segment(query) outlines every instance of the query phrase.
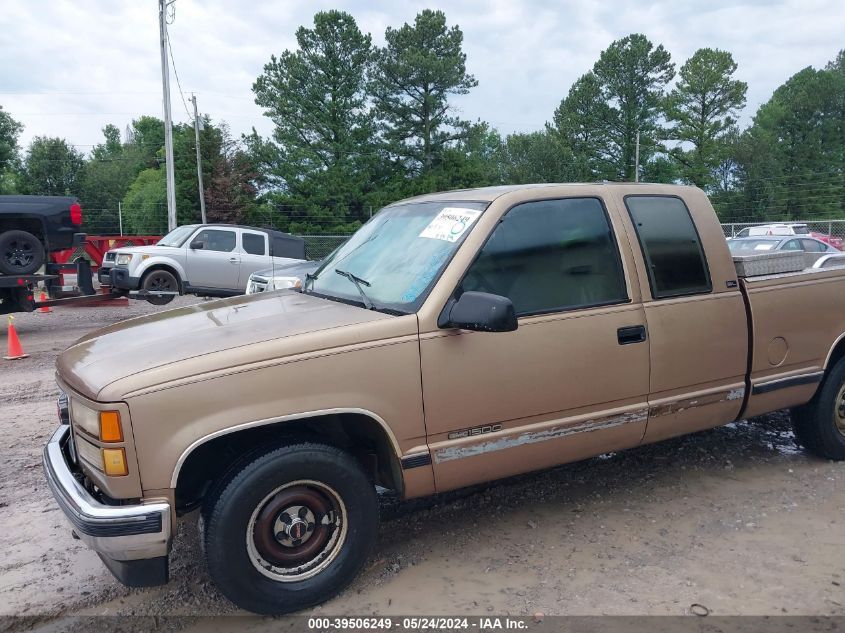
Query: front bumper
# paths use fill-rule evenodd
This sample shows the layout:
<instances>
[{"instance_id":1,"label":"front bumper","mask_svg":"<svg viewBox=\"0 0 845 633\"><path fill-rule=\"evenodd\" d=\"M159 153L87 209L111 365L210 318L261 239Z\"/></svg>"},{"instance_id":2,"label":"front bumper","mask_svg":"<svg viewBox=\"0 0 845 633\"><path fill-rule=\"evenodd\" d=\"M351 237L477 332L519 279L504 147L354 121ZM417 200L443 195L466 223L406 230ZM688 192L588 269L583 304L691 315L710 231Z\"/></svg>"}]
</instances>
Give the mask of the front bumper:
<instances>
[{"instance_id":1,"label":"front bumper","mask_svg":"<svg viewBox=\"0 0 845 633\"><path fill-rule=\"evenodd\" d=\"M109 283L107 284L115 288L126 290L137 290L140 285L140 277L131 277L129 271L127 268L115 266L109 269Z\"/></svg>"},{"instance_id":2,"label":"front bumper","mask_svg":"<svg viewBox=\"0 0 845 633\"><path fill-rule=\"evenodd\" d=\"M98 269L97 274L98 280L101 285L111 285L110 271L113 269L113 266L102 266Z\"/></svg>"},{"instance_id":3,"label":"front bumper","mask_svg":"<svg viewBox=\"0 0 845 633\"><path fill-rule=\"evenodd\" d=\"M165 583L168 579L168 555L171 539L171 517L169 504L162 502L116 506L103 504L87 491L74 475L69 459L67 446L70 438L70 427L62 423L44 448L43 464L48 484L58 504L74 528L75 534L98 554L105 564L120 581L129 586L151 586Z\"/></svg>"}]
</instances>

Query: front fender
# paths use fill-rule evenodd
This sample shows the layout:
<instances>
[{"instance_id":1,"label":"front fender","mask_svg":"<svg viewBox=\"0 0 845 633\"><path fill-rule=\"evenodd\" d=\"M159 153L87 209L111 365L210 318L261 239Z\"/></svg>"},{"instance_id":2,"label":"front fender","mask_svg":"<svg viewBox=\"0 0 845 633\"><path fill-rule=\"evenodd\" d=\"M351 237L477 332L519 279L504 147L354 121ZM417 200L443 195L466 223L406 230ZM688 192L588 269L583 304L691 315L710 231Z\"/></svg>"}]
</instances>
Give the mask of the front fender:
<instances>
[{"instance_id":1,"label":"front fender","mask_svg":"<svg viewBox=\"0 0 845 633\"><path fill-rule=\"evenodd\" d=\"M165 267L170 269L177 275L180 285L184 286L187 281L187 276L184 267L177 261L171 258L160 256L151 256L140 262L134 270L130 269L131 276L141 278L149 270L154 267Z\"/></svg>"},{"instance_id":2,"label":"front fender","mask_svg":"<svg viewBox=\"0 0 845 633\"><path fill-rule=\"evenodd\" d=\"M143 488L159 490L171 488L178 479L180 467L195 448L212 439L251 428L343 413L359 414L368 417L385 431L397 460L425 451L426 440L419 375L419 349L413 316L391 322L397 332L390 338L294 354L290 353L293 341L284 339L269 340L257 346L266 360L247 362L248 349L244 347L184 360L169 369L182 377L167 381L167 372L158 367L145 375L133 375L130 381L159 382L139 389L131 389L129 377L123 385L112 385L116 391L124 391L133 419L133 427ZM217 361L230 365L227 369L211 370ZM326 332L310 335L325 341ZM414 469L415 476L426 469Z\"/></svg>"}]
</instances>

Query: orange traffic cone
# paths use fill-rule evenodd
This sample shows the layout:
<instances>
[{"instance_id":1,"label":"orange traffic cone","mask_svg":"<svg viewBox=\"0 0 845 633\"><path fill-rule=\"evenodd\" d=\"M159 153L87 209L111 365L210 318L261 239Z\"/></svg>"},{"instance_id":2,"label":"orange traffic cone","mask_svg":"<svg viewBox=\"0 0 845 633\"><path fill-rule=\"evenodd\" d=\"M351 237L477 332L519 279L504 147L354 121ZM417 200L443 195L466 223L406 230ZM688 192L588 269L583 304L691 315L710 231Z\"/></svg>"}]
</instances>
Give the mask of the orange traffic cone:
<instances>
[{"instance_id":1,"label":"orange traffic cone","mask_svg":"<svg viewBox=\"0 0 845 633\"><path fill-rule=\"evenodd\" d=\"M37 312L42 313L51 313L52 309L48 306L43 306L38 308ZM40 293L39 302L43 302L47 301L47 296L43 289Z\"/></svg>"},{"instance_id":2,"label":"orange traffic cone","mask_svg":"<svg viewBox=\"0 0 845 633\"><path fill-rule=\"evenodd\" d=\"M3 357L6 360L15 360L25 358L29 356L28 354L24 353L15 328L13 324L13 318L10 314L8 318L8 342L7 355Z\"/></svg>"}]
</instances>

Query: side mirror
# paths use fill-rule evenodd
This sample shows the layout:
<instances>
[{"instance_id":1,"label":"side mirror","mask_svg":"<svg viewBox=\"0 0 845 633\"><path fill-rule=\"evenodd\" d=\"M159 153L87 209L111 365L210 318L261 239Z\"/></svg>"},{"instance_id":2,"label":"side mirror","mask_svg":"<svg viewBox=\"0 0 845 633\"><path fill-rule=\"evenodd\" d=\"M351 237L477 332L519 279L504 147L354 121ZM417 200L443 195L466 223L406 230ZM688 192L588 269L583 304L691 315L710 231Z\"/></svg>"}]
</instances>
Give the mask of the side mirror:
<instances>
[{"instance_id":1,"label":"side mirror","mask_svg":"<svg viewBox=\"0 0 845 633\"><path fill-rule=\"evenodd\" d=\"M193 241L190 244L190 248L193 250L200 250L204 248L204 242L198 239Z\"/></svg>"},{"instance_id":2,"label":"side mirror","mask_svg":"<svg viewBox=\"0 0 845 633\"><path fill-rule=\"evenodd\" d=\"M441 317L443 323L440 327L455 328L485 332L507 332L517 330L518 324L512 300L502 296L483 292L465 291L458 300L447 305Z\"/></svg>"}]
</instances>

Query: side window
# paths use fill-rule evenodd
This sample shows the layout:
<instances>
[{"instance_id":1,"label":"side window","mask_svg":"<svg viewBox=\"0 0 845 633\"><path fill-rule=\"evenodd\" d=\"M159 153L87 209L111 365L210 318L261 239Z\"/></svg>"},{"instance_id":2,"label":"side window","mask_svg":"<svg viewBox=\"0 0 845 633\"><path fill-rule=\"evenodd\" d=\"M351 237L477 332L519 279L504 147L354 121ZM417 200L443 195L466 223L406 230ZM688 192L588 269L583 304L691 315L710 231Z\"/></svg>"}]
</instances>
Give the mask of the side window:
<instances>
[{"instance_id":1,"label":"side window","mask_svg":"<svg viewBox=\"0 0 845 633\"><path fill-rule=\"evenodd\" d=\"M210 251L229 252L234 250L236 241L236 232L231 230L207 229L202 229L193 240L201 240L204 244L203 250Z\"/></svg>"},{"instance_id":2,"label":"side window","mask_svg":"<svg viewBox=\"0 0 845 633\"><path fill-rule=\"evenodd\" d=\"M781 250L794 251L798 251L803 250L801 246L800 241L796 239L788 240L784 245Z\"/></svg>"},{"instance_id":3,"label":"side window","mask_svg":"<svg viewBox=\"0 0 845 633\"><path fill-rule=\"evenodd\" d=\"M619 254L602 203L596 198L574 198L525 203L511 209L494 231L465 276L460 291L480 291L505 296L511 299L519 316L628 301Z\"/></svg>"},{"instance_id":4,"label":"side window","mask_svg":"<svg viewBox=\"0 0 845 633\"><path fill-rule=\"evenodd\" d=\"M626 196L625 202L640 244L648 271L650 286L654 299L709 292L712 287L702 245L688 209L681 199L668 196Z\"/></svg>"},{"instance_id":5,"label":"side window","mask_svg":"<svg viewBox=\"0 0 845 633\"><path fill-rule=\"evenodd\" d=\"M256 255L266 255L265 240L265 235L243 231L242 234L242 243L244 251L249 254Z\"/></svg>"},{"instance_id":6,"label":"side window","mask_svg":"<svg viewBox=\"0 0 845 633\"><path fill-rule=\"evenodd\" d=\"M822 252L825 250L824 246L820 243L814 240L807 239L803 239L802 242L804 250L810 252Z\"/></svg>"}]
</instances>

